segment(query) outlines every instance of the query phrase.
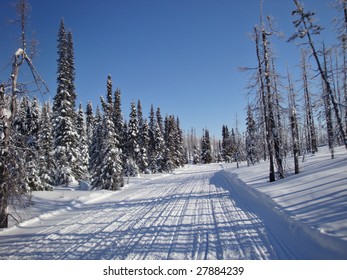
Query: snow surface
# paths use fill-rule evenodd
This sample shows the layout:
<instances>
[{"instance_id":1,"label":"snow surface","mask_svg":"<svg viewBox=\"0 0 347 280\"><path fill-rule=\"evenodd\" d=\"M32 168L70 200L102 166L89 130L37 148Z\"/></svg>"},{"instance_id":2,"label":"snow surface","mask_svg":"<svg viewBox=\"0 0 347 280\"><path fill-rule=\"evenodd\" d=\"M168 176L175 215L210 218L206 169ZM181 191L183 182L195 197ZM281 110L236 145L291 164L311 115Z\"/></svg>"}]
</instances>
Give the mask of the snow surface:
<instances>
[{"instance_id":1,"label":"snow surface","mask_svg":"<svg viewBox=\"0 0 347 280\"><path fill-rule=\"evenodd\" d=\"M306 156L299 175L288 174L287 178L273 183L267 182L268 163L264 162L250 167L243 165L237 170L235 164L188 165L170 174L155 174L132 178L127 185L117 192L103 191L88 191L88 184L84 183L79 187L57 188L52 192L33 192L34 205L24 209L19 209L11 214L21 216L22 223L0 231L0 259L263 259L347 259L347 154L345 149L339 147L335 152L335 159L331 160L328 150L324 149L313 156ZM290 158L287 162L290 171Z\"/></svg>"}]
</instances>

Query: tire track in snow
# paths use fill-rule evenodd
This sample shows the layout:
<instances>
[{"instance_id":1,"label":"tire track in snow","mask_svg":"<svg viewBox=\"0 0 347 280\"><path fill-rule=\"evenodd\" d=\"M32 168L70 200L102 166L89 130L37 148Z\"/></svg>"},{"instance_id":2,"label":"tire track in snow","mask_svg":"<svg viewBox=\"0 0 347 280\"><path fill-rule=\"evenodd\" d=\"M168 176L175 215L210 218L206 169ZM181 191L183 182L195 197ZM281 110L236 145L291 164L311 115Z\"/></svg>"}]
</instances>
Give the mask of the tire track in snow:
<instances>
[{"instance_id":1,"label":"tire track in snow","mask_svg":"<svg viewBox=\"0 0 347 280\"><path fill-rule=\"evenodd\" d=\"M187 237L186 239L187 234L183 234L187 231L187 225L189 225L189 221L185 226L184 219L188 212L188 207L190 198L197 184L197 178L195 174L188 176L183 180L181 179L180 183L177 187L177 191L182 194L183 194L184 198L184 202L182 203L182 199L176 200L176 205L178 205L175 217L177 221L170 226L174 226L174 230L172 234L172 238L170 240L170 246L169 250L167 254L167 259L178 259L176 258L189 259L189 251L187 250L188 242ZM184 238L181 237L184 236Z\"/></svg>"},{"instance_id":2,"label":"tire track in snow","mask_svg":"<svg viewBox=\"0 0 347 280\"><path fill-rule=\"evenodd\" d=\"M149 181L123 189L99 201L91 201L74 208L64 210L43 218L39 223L33 223L30 232L36 232L23 238L13 237L15 243L7 242L1 243L2 251L9 250L14 259L28 258L33 259L226 259L238 258L253 259L262 259L271 258L271 244L269 243L260 220L245 207L240 207L240 198L236 202L230 194L225 188L229 181L221 175L222 166L212 165L193 167L181 170L177 174Z\"/></svg>"}]
</instances>

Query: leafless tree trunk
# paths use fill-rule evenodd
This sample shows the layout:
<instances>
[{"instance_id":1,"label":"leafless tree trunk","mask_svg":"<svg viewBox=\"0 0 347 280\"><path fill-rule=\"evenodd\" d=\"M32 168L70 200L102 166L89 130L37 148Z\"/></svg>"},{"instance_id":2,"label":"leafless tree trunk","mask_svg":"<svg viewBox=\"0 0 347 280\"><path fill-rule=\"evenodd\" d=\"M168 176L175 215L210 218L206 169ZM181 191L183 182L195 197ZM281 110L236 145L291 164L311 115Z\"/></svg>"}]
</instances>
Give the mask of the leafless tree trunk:
<instances>
[{"instance_id":1,"label":"leafless tree trunk","mask_svg":"<svg viewBox=\"0 0 347 280\"><path fill-rule=\"evenodd\" d=\"M268 46L268 42L267 38L269 35L263 27L261 31L262 36L263 50L264 71L265 79L265 85L267 104L268 120L269 124L267 133L270 133L273 142L278 172L280 179L284 178L283 160L283 156L281 152L281 148L278 130L278 128L276 125L273 106L273 97L271 81L271 75L270 60Z\"/></svg>"},{"instance_id":2,"label":"leafless tree trunk","mask_svg":"<svg viewBox=\"0 0 347 280\"><path fill-rule=\"evenodd\" d=\"M261 102L263 109L264 120L266 140L267 147L269 159L269 181L272 182L276 180L275 176L274 161L274 157L273 152L271 135L269 132L269 126L270 122L269 121L267 103L265 89L264 78L261 54L260 51L260 41L259 43L260 37L259 31L256 27L254 28L256 47L256 52L258 63L258 78L260 85L260 94Z\"/></svg>"},{"instance_id":3,"label":"leafless tree trunk","mask_svg":"<svg viewBox=\"0 0 347 280\"><path fill-rule=\"evenodd\" d=\"M19 70L25 61L31 72L35 82L40 91L40 86L44 86L46 91L49 91L45 83L36 70L30 58L27 53L27 47L26 34L25 30L30 8L26 0L19 0L16 6L21 29L21 47L14 53L12 66L10 90L7 98L4 84L0 86L0 127L2 130L2 134L0 140L0 228L8 227L8 214L9 196L14 193L17 193L18 186L8 170L9 166L9 161L11 160L10 147L12 124L17 112L17 96L19 92L18 83ZM9 105L6 104L9 100Z\"/></svg>"},{"instance_id":4,"label":"leafless tree trunk","mask_svg":"<svg viewBox=\"0 0 347 280\"><path fill-rule=\"evenodd\" d=\"M327 96L330 100L332 104L341 136L343 138L344 144L347 150L347 140L342 121L340 117L339 108L333 93L333 90L326 71L323 68L318 56L318 53L313 42L312 35L319 34L322 28L320 26L313 24L314 20L312 18L314 14L309 12L305 12L303 7L297 0L293 0L297 8L293 13L299 16L298 20L294 21L294 25L298 28L301 24L301 29L290 38L289 41L295 39L299 37L302 38L307 37L307 41L317 65L320 74L324 84L326 90Z\"/></svg>"},{"instance_id":5,"label":"leafless tree trunk","mask_svg":"<svg viewBox=\"0 0 347 280\"><path fill-rule=\"evenodd\" d=\"M325 111L327 128L328 141L328 145L331 152L331 157L333 160L334 156L334 140L333 121L331 111L331 104L329 96L327 90L326 85L323 80L322 82L323 94L323 98L325 107ZM327 74L327 67L326 54L325 47L323 47L324 65L324 70Z\"/></svg>"},{"instance_id":6,"label":"leafless tree trunk","mask_svg":"<svg viewBox=\"0 0 347 280\"><path fill-rule=\"evenodd\" d=\"M301 64L302 70L303 86L304 90L305 110L306 117L307 137L306 135L307 141L307 150L308 150L313 154L318 151L317 139L315 126L312 108L311 95L309 89L307 72L307 68L305 51L303 50L302 49L302 53Z\"/></svg>"},{"instance_id":7,"label":"leafless tree trunk","mask_svg":"<svg viewBox=\"0 0 347 280\"><path fill-rule=\"evenodd\" d=\"M289 105L289 114L291 130L293 150L295 174L299 174L299 154L300 150L299 143L299 134L297 116L296 109L295 94L293 85L292 80L289 73L288 74L288 89L289 95L288 93Z\"/></svg>"}]
</instances>

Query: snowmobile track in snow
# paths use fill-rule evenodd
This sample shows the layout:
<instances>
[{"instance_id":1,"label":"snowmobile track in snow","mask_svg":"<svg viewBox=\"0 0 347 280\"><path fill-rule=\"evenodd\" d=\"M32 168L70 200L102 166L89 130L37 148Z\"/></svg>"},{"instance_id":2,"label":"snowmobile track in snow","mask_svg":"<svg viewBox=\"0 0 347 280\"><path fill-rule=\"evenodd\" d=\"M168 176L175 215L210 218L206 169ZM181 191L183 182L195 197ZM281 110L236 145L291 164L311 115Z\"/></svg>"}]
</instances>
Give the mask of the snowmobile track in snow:
<instances>
[{"instance_id":1,"label":"snowmobile track in snow","mask_svg":"<svg viewBox=\"0 0 347 280\"><path fill-rule=\"evenodd\" d=\"M131 184L118 192L102 194L99 199L94 199L40 216L10 229L0 232L0 259L276 259L283 258L288 259L297 258L285 244L279 235L258 215L257 211L252 211L252 201L240 186L236 187L237 182L227 175L222 165L186 167L175 174Z\"/></svg>"}]
</instances>

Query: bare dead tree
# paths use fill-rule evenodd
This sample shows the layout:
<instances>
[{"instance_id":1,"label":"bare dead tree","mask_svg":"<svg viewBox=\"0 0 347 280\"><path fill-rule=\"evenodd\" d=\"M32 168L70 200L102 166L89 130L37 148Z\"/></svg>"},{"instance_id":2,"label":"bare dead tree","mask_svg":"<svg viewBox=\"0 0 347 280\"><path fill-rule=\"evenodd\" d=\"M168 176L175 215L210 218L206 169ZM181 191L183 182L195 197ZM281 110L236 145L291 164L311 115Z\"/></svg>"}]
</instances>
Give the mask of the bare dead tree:
<instances>
[{"instance_id":1,"label":"bare dead tree","mask_svg":"<svg viewBox=\"0 0 347 280\"><path fill-rule=\"evenodd\" d=\"M302 71L303 87L304 93L305 107L306 121L305 123L307 128L306 145L306 149L310 151L313 154L318 151L317 138L314 120L312 107L311 94L309 89L308 76L307 69L306 54L305 50L302 50L301 55L301 65Z\"/></svg>"},{"instance_id":2,"label":"bare dead tree","mask_svg":"<svg viewBox=\"0 0 347 280\"><path fill-rule=\"evenodd\" d=\"M16 7L17 15L21 30L20 42L20 46L13 56L12 69L10 77L11 82L7 91L4 83L0 87L0 130L1 134L0 139L0 228L8 227L8 208L10 196L14 194L18 194L19 187L11 173L13 171L11 168L14 158L12 154L16 147L11 145L11 133L14 119L17 113L17 97L20 92L21 94L20 86L18 82L19 74L19 69L25 64L27 65L39 90L43 88L45 92L49 92L47 85L43 80L34 66L30 57L27 52L27 47L26 28L30 11L30 6L26 0L18 0Z\"/></svg>"},{"instance_id":3,"label":"bare dead tree","mask_svg":"<svg viewBox=\"0 0 347 280\"><path fill-rule=\"evenodd\" d=\"M258 63L258 76L260 87L259 92L260 90L260 97L262 106L262 110L264 119L265 130L266 142L268 152L269 162L269 181L272 182L276 180L275 176L274 159L272 144L271 134L269 132L269 127L270 123L269 120L267 104L266 99L266 95L264 77L261 53L260 48L260 33L259 28L255 27L254 29L256 48L256 52Z\"/></svg>"},{"instance_id":4,"label":"bare dead tree","mask_svg":"<svg viewBox=\"0 0 347 280\"><path fill-rule=\"evenodd\" d=\"M328 75L323 66L319 58L319 55L314 43L312 36L319 35L323 28L313 22L315 22L314 17L315 13L305 11L303 5L296 0L293 0L296 8L292 13L293 17L295 14L299 18L292 22L297 30L287 41L292 41L298 38L307 38L307 42L317 65L319 73L322 79L327 94L327 98L329 98L332 104L333 108L336 118L341 136L347 150L347 140L342 121L340 117L339 108L335 97L333 93L331 82L329 80Z\"/></svg>"},{"instance_id":5,"label":"bare dead tree","mask_svg":"<svg viewBox=\"0 0 347 280\"><path fill-rule=\"evenodd\" d=\"M299 174L300 170L299 165L299 155L300 151L299 138L299 132L298 125L297 112L294 87L291 76L288 70L288 89L289 95L288 93L289 105L289 116L291 131L292 141L292 145L294 160L294 164L295 174Z\"/></svg>"}]
</instances>

